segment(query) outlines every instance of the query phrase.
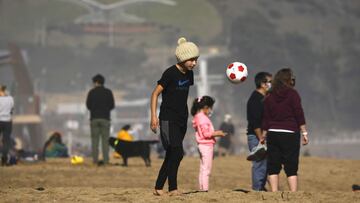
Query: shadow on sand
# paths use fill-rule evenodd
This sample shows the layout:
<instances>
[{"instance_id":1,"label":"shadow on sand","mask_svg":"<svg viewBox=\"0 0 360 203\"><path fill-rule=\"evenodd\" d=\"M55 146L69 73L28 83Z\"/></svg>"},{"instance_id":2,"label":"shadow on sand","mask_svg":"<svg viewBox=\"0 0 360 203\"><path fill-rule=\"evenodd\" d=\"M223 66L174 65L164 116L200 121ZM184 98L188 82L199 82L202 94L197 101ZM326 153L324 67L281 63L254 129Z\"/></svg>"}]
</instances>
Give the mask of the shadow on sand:
<instances>
[{"instance_id":1,"label":"shadow on sand","mask_svg":"<svg viewBox=\"0 0 360 203\"><path fill-rule=\"evenodd\" d=\"M235 189L232 191L239 192L248 193L251 191L243 189L239 188L240 189Z\"/></svg>"}]
</instances>

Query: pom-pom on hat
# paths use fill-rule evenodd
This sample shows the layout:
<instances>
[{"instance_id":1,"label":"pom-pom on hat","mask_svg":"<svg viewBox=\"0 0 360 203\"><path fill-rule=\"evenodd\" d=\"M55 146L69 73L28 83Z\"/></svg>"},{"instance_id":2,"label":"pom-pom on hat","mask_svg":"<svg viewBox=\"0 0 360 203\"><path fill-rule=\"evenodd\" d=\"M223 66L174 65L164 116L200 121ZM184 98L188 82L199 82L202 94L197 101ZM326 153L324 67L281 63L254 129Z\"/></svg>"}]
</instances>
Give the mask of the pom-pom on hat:
<instances>
[{"instance_id":1,"label":"pom-pom on hat","mask_svg":"<svg viewBox=\"0 0 360 203\"><path fill-rule=\"evenodd\" d=\"M199 48L193 42L189 42L183 37L182 37L178 39L178 45L175 52L176 57L179 63L194 58L199 57Z\"/></svg>"}]
</instances>

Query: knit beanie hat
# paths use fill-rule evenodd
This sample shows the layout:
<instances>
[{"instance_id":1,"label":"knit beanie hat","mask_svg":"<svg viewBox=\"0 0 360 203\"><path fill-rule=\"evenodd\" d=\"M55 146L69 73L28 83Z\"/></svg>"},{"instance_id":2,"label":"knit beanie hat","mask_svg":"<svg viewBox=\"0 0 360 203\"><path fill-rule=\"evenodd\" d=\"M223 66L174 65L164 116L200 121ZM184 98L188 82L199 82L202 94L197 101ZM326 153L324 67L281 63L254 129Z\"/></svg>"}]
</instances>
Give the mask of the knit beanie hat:
<instances>
[{"instance_id":1,"label":"knit beanie hat","mask_svg":"<svg viewBox=\"0 0 360 203\"><path fill-rule=\"evenodd\" d=\"M189 42L183 37L182 37L178 39L178 45L175 52L176 57L179 63L197 57L199 57L199 48L193 42Z\"/></svg>"}]
</instances>

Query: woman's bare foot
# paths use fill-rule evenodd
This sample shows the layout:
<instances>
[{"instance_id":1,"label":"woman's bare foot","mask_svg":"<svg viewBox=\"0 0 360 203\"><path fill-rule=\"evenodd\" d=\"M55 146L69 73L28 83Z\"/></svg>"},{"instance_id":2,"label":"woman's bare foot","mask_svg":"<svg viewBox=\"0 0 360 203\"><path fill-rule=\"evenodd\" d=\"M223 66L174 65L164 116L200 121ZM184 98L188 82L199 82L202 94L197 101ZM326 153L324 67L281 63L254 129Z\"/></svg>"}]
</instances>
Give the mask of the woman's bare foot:
<instances>
[{"instance_id":1,"label":"woman's bare foot","mask_svg":"<svg viewBox=\"0 0 360 203\"><path fill-rule=\"evenodd\" d=\"M153 195L157 196L161 196L165 194L166 193L162 190L157 190L155 189L153 193Z\"/></svg>"},{"instance_id":2,"label":"woman's bare foot","mask_svg":"<svg viewBox=\"0 0 360 203\"><path fill-rule=\"evenodd\" d=\"M183 194L184 193L182 193L177 190L171 190L173 191L169 191L169 196L179 196Z\"/></svg>"}]
</instances>

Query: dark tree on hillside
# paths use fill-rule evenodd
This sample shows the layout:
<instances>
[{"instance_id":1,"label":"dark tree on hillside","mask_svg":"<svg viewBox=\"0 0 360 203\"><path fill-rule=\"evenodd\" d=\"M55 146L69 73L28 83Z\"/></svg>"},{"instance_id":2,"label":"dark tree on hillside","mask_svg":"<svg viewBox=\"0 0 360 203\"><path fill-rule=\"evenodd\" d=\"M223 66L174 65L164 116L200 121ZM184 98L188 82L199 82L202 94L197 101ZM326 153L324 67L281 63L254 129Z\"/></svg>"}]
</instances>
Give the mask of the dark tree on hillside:
<instances>
[{"instance_id":1,"label":"dark tree on hillside","mask_svg":"<svg viewBox=\"0 0 360 203\"><path fill-rule=\"evenodd\" d=\"M292 68L297 76L297 89L303 97L303 103L307 118L308 123L312 124L315 130L323 130L356 129L354 118L360 113L358 109L354 109L359 99L351 99L352 95L360 93L359 88L352 85L359 75L359 69L355 70L356 64L359 64L359 52L356 48L359 44L359 37L353 29L349 28L344 28L339 31L343 41L343 50L323 50L315 48L308 37L300 33L279 33L276 26L266 17L255 11L249 12L240 16L232 23L231 30L231 40L230 47L232 58L238 59L246 63L252 70L254 74L259 71L268 71L274 73L281 68L288 67ZM235 101L240 104L245 104L246 96L239 94L235 94ZM253 75L249 75L249 79L253 79ZM246 88L254 88L251 85ZM247 86L241 86L242 90ZM239 87L234 86L235 89Z\"/></svg>"},{"instance_id":2,"label":"dark tree on hillside","mask_svg":"<svg viewBox=\"0 0 360 203\"><path fill-rule=\"evenodd\" d=\"M248 11L245 16L240 16L232 23L231 30L231 39L230 48L232 55L236 56L240 60L245 61L250 64L254 67L260 67L267 68L277 66L284 64L284 53L281 48L283 45L281 41L281 37L276 32L276 26L270 22L267 18L260 13L255 11Z\"/></svg>"}]
</instances>

